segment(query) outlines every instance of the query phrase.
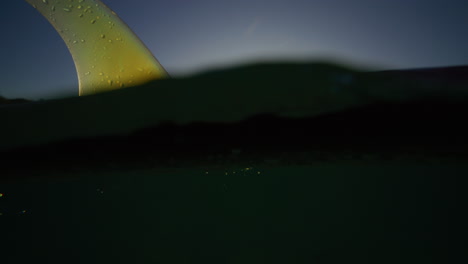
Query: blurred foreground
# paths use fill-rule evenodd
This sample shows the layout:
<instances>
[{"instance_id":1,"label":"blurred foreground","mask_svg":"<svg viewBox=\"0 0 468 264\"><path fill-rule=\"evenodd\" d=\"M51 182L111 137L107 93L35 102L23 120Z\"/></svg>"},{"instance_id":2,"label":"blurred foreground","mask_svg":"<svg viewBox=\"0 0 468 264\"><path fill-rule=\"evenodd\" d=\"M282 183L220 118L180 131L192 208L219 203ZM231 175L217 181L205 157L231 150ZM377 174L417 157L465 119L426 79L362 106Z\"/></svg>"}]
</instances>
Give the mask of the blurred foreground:
<instances>
[{"instance_id":1,"label":"blurred foreground","mask_svg":"<svg viewBox=\"0 0 468 264\"><path fill-rule=\"evenodd\" d=\"M468 173L466 129L464 121L468 113L466 101L466 69L462 67L436 70L398 71L373 73L356 71L329 64L282 64L278 65L254 65L208 73L183 79L165 80L143 86L93 96L41 102L21 102L0 107L0 116L3 121L0 158L0 232L4 245L0 249L2 263L235 263L462 263L468 260L463 246L467 239L464 210L467 201L465 191Z\"/></svg>"}]
</instances>

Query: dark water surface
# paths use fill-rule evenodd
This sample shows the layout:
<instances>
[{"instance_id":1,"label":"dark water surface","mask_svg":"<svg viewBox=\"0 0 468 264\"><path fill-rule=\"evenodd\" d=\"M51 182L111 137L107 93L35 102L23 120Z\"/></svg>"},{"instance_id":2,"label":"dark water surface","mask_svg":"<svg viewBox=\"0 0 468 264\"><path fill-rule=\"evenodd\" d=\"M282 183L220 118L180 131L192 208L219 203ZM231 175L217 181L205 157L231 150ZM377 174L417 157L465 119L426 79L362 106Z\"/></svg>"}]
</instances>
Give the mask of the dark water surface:
<instances>
[{"instance_id":1,"label":"dark water surface","mask_svg":"<svg viewBox=\"0 0 468 264\"><path fill-rule=\"evenodd\" d=\"M122 171L80 172L72 180L43 180L0 184L0 213L1 263L431 263L454 263L466 258L462 245L466 238L466 222L462 216L466 206L465 179L468 174L468 164L452 162L362 161L329 161L304 166L288 165L232 165L214 168L147 169Z\"/></svg>"}]
</instances>

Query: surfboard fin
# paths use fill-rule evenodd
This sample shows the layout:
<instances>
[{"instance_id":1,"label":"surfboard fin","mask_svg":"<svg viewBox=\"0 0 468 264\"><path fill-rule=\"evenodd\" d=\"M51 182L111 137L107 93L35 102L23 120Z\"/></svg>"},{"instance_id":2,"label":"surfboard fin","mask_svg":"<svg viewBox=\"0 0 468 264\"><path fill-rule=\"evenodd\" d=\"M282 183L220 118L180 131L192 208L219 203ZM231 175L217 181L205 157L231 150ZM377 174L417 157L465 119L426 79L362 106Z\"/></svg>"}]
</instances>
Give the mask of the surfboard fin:
<instances>
[{"instance_id":1,"label":"surfboard fin","mask_svg":"<svg viewBox=\"0 0 468 264\"><path fill-rule=\"evenodd\" d=\"M148 49L130 28L109 8L99 0L25 0L41 13L52 25L57 31L65 42L74 60L79 82L79 95L88 95L121 88L138 85L154 80L168 77L167 73L162 66Z\"/></svg>"}]
</instances>

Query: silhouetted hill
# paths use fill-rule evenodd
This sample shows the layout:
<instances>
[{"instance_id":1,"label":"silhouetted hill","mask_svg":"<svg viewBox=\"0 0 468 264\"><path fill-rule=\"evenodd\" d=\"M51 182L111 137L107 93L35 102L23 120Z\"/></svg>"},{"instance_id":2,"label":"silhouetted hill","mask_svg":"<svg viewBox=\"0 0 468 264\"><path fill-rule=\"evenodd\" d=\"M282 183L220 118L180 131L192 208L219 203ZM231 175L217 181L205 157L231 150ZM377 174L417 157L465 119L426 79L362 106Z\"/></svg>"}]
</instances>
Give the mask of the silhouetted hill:
<instances>
[{"instance_id":1,"label":"silhouetted hill","mask_svg":"<svg viewBox=\"0 0 468 264\"><path fill-rule=\"evenodd\" d=\"M149 84L95 95L38 102L18 107L0 108L0 118L5 126L0 131L0 149L5 149L33 145L44 144L71 139L101 136L122 135L167 121L179 124L187 124L195 122L238 122L252 116L267 113L295 117L316 115L331 111L336 111L363 103L363 99L353 86L355 71L336 65L320 63L279 63L250 65L210 72L190 77L156 81Z\"/></svg>"},{"instance_id":2,"label":"silhouetted hill","mask_svg":"<svg viewBox=\"0 0 468 264\"><path fill-rule=\"evenodd\" d=\"M363 152L404 154L410 151L425 155L441 155L466 158L468 148L467 131L464 121L468 113L467 87L465 81L467 67L444 68L439 75L437 69L427 69L406 71L362 72L350 70L340 66L324 64L261 64L214 71L187 78L159 81L143 86L90 96L44 102L11 108L4 108L0 113L3 125L0 131L5 148L0 154L3 170L9 173L41 169L98 168L108 164L139 164L147 167L149 159L153 165L213 162L213 157L232 157L249 160L269 156L285 155L285 159L294 163L298 153L315 153L315 159L350 151L356 155Z\"/></svg>"},{"instance_id":3,"label":"silhouetted hill","mask_svg":"<svg viewBox=\"0 0 468 264\"><path fill-rule=\"evenodd\" d=\"M96 137L64 141L37 147L28 147L0 153L0 159L4 165L3 169L8 171L45 169L88 168L105 168L105 164L120 162L145 166L145 161L153 161L152 166L185 164L190 161L194 164L207 162L207 158L216 156L231 157L240 153L247 159L260 159L264 156L279 156L289 153L290 161L286 156L285 161L294 162L295 154L302 153L321 153L319 159L335 155L337 158L344 151L351 152L358 157L363 153L369 152L379 155L404 155L411 151L420 155L435 156L467 157L468 149L467 128L463 121L468 114L468 105L423 101L419 102L368 105L339 112L304 118L289 118L268 114L253 116L243 121L232 123L221 123L199 122L183 125L167 122L140 130L128 135Z\"/></svg>"},{"instance_id":4,"label":"silhouetted hill","mask_svg":"<svg viewBox=\"0 0 468 264\"><path fill-rule=\"evenodd\" d=\"M0 97L0 105L14 104L18 104L31 102L30 100L22 99L8 99L1 96Z\"/></svg>"},{"instance_id":5,"label":"silhouetted hill","mask_svg":"<svg viewBox=\"0 0 468 264\"><path fill-rule=\"evenodd\" d=\"M397 70L380 71L380 73L402 77L407 78L417 78L423 80L437 81L449 83L468 83L468 66L454 66L450 67L424 68L417 69Z\"/></svg>"}]
</instances>

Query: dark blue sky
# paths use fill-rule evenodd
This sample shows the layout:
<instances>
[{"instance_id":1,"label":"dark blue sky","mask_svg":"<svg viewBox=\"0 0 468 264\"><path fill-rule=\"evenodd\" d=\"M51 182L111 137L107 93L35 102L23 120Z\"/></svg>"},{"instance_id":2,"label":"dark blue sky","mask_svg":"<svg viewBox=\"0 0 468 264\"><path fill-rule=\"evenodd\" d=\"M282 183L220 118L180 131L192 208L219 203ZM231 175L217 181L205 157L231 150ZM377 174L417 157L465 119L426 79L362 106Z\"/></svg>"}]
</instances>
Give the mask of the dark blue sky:
<instances>
[{"instance_id":1,"label":"dark blue sky","mask_svg":"<svg viewBox=\"0 0 468 264\"><path fill-rule=\"evenodd\" d=\"M102 0L111 8L134 30L172 76L184 75L215 67L241 63L246 61L284 59L304 60L318 58L330 58L355 65L386 69L456 65L468 64L468 1L462 0L234 0ZM0 54L2 59L0 95L8 97L22 97L34 99L55 97L64 94L77 94L77 77L72 59L64 43L46 19L23 0L4 1L0 10L0 28L2 35Z\"/></svg>"}]
</instances>

